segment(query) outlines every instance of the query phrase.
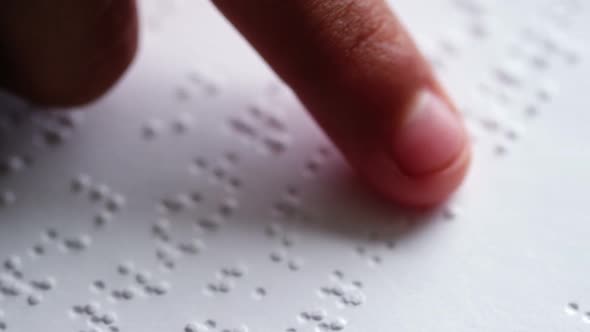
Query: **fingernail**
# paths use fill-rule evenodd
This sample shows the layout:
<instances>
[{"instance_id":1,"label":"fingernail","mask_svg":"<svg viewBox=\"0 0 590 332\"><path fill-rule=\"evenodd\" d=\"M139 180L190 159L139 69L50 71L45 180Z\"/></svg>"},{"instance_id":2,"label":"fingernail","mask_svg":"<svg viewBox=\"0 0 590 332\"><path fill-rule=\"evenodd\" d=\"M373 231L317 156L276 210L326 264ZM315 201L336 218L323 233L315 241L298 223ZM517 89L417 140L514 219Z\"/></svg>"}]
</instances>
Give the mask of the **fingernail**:
<instances>
[{"instance_id":1,"label":"fingernail","mask_svg":"<svg viewBox=\"0 0 590 332\"><path fill-rule=\"evenodd\" d=\"M445 169L459 156L466 142L465 130L460 116L453 111L448 104L439 97L428 90L422 90L410 105L410 109L403 121L394 134L392 150L393 157L402 172L410 176L417 176L424 175Z\"/></svg>"}]
</instances>

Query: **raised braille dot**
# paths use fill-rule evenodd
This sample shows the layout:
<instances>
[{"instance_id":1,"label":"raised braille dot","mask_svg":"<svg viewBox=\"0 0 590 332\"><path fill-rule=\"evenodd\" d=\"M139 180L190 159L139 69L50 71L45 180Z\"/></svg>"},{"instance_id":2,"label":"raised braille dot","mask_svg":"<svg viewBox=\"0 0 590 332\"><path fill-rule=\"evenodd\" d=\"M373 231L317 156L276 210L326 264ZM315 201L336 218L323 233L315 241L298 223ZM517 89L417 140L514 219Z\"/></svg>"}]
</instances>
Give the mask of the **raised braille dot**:
<instances>
[{"instance_id":1,"label":"raised braille dot","mask_svg":"<svg viewBox=\"0 0 590 332\"><path fill-rule=\"evenodd\" d=\"M106 207L109 211L114 212L119 211L125 204L125 198L122 194L115 193L108 197L106 204Z\"/></svg>"},{"instance_id":2,"label":"raised braille dot","mask_svg":"<svg viewBox=\"0 0 590 332\"><path fill-rule=\"evenodd\" d=\"M317 321L321 321L325 318L327 314L325 310L323 309L314 309L309 312L309 318L312 320Z\"/></svg>"},{"instance_id":3,"label":"raised braille dot","mask_svg":"<svg viewBox=\"0 0 590 332\"><path fill-rule=\"evenodd\" d=\"M178 245L178 249L182 252L186 254L190 254L194 255L199 253L202 250L203 246L202 242L198 239L194 239L193 241L186 243L182 243Z\"/></svg>"},{"instance_id":4,"label":"raised braille dot","mask_svg":"<svg viewBox=\"0 0 590 332\"><path fill-rule=\"evenodd\" d=\"M57 239L59 235L56 229L51 228L46 230L45 235L50 241L56 240Z\"/></svg>"},{"instance_id":5,"label":"raised braille dot","mask_svg":"<svg viewBox=\"0 0 590 332\"><path fill-rule=\"evenodd\" d=\"M71 187L72 191L77 192L88 190L92 182L90 177L88 175L84 174L79 174L72 180Z\"/></svg>"},{"instance_id":6,"label":"raised braille dot","mask_svg":"<svg viewBox=\"0 0 590 332\"><path fill-rule=\"evenodd\" d=\"M76 238L68 238L63 241L63 243L66 249L77 252L84 250L89 246L91 242L91 238L87 235L82 235Z\"/></svg>"},{"instance_id":7,"label":"raised braille dot","mask_svg":"<svg viewBox=\"0 0 590 332\"><path fill-rule=\"evenodd\" d=\"M267 290L263 287L257 287L254 291L254 296L259 299L265 297L267 294Z\"/></svg>"},{"instance_id":8,"label":"raised braille dot","mask_svg":"<svg viewBox=\"0 0 590 332\"><path fill-rule=\"evenodd\" d=\"M339 331L343 329L344 329L347 324L347 322L345 319L341 318L338 318L330 322L329 328L334 331Z\"/></svg>"},{"instance_id":9,"label":"raised braille dot","mask_svg":"<svg viewBox=\"0 0 590 332\"><path fill-rule=\"evenodd\" d=\"M36 289L43 291L48 291L54 288L55 284L55 279L51 278L44 279L46 280L31 281L31 285Z\"/></svg>"},{"instance_id":10,"label":"raised braille dot","mask_svg":"<svg viewBox=\"0 0 590 332\"><path fill-rule=\"evenodd\" d=\"M275 251L271 253L270 256L271 261L278 263L279 262L283 261L285 258L285 253L282 251Z\"/></svg>"},{"instance_id":11,"label":"raised braille dot","mask_svg":"<svg viewBox=\"0 0 590 332\"><path fill-rule=\"evenodd\" d=\"M18 256L11 256L4 261L4 265L5 269L13 271L16 270L20 270L22 267L22 261L20 257Z\"/></svg>"},{"instance_id":12,"label":"raised braille dot","mask_svg":"<svg viewBox=\"0 0 590 332\"><path fill-rule=\"evenodd\" d=\"M93 302L83 306L83 312L88 315L93 316L97 314L101 307L101 305L100 304L96 302Z\"/></svg>"},{"instance_id":13,"label":"raised braille dot","mask_svg":"<svg viewBox=\"0 0 590 332\"><path fill-rule=\"evenodd\" d=\"M27 299L27 303L31 306L35 306L39 304L40 303L42 299L41 295L35 294L34 295L30 295Z\"/></svg>"},{"instance_id":14,"label":"raised braille dot","mask_svg":"<svg viewBox=\"0 0 590 332\"><path fill-rule=\"evenodd\" d=\"M106 289L106 283L102 280L97 280L93 282L93 286L95 290L101 291L105 289Z\"/></svg>"},{"instance_id":15,"label":"raised braille dot","mask_svg":"<svg viewBox=\"0 0 590 332\"><path fill-rule=\"evenodd\" d=\"M158 135L162 129L163 125L162 125L161 121L155 119L151 119L142 127L141 131L143 138L147 139L148 140L153 139L158 136Z\"/></svg>"},{"instance_id":16,"label":"raised braille dot","mask_svg":"<svg viewBox=\"0 0 590 332\"><path fill-rule=\"evenodd\" d=\"M114 324L116 321L116 315L113 313L106 313L108 314L104 314L101 318L102 323L109 325Z\"/></svg>"},{"instance_id":17,"label":"raised braille dot","mask_svg":"<svg viewBox=\"0 0 590 332\"><path fill-rule=\"evenodd\" d=\"M104 199L110 192L110 188L107 186L103 184L99 184L90 188L90 199L94 201L99 201Z\"/></svg>"},{"instance_id":18,"label":"raised braille dot","mask_svg":"<svg viewBox=\"0 0 590 332\"><path fill-rule=\"evenodd\" d=\"M106 211L101 211L95 216L94 220L94 224L96 227L100 227L104 226L110 222L113 218L113 216L110 212Z\"/></svg>"},{"instance_id":19,"label":"raised braille dot","mask_svg":"<svg viewBox=\"0 0 590 332\"><path fill-rule=\"evenodd\" d=\"M216 328L217 324L215 320L209 319L208 318L205 322L205 325L209 327L210 328Z\"/></svg>"}]
</instances>

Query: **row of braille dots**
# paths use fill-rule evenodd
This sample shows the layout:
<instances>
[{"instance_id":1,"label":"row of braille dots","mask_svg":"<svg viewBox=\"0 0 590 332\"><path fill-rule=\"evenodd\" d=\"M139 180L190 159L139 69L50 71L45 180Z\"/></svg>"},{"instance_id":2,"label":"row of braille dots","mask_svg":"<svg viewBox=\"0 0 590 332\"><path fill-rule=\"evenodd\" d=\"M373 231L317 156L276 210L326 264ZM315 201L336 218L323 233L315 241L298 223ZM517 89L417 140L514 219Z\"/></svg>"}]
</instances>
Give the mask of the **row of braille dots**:
<instances>
[{"instance_id":1,"label":"row of braille dots","mask_svg":"<svg viewBox=\"0 0 590 332\"><path fill-rule=\"evenodd\" d=\"M298 188L294 186L287 186L286 190L284 191L272 205L271 212L271 217L282 220L297 220L306 218L306 213L303 211L301 202L300 192Z\"/></svg>"},{"instance_id":2,"label":"row of braille dots","mask_svg":"<svg viewBox=\"0 0 590 332\"><path fill-rule=\"evenodd\" d=\"M32 166L33 160L31 157L22 155L12 155L0 160L0 177L4 176L8 176L22 171L28 167ZM14 191L7 189L0 189L0 209L10 206L16 203L17 199L16 193Z\"/></svg>"},{"instance_id":3,"label":"row of braille dots","mask_svg":"<svg viewBox=\"0 0 590 332\"><path fill-rule=\"evenodd\" d=\"M366 233L363 243L356 246L355 251L359 256L365 259L368 259L368 263L372 266L382 265L383 261L383 252L387 253L393 251L396 246L396 239L403 233L407 231L413 221L411 216L405 216L392 222L378 231L372 230ZM446 214L447 208L443 208L443 218L446 218Z\"/></svg>"},{"instance_id":4,"label":"row of braille dots","mask_svg":"<svg viewBox=\"0 0 590 332\"><path fill-rule=\"evenodd\" d=\"M122 263L117 266L117 274L131 281L131 283L123 287L109 287L106 281L102 280L96 280L92 283L92 287L96 292L109 294L114 301L129 301L134 299L139 296L145 296L149 297L154 296L162 296L168 293L170 286L168 282L163 280L157 281L153 280L152 274L147 271L139 271L130 263Z\"/></svg>"},{"instance_id":5,"label":"row of braille dots","mask_svg":"<svg viewBox=\"0 0 590 332\"><path fill-rule=\"evenodd\" d=\"M84 305L74 305L72 308L72 314L76 317L86 318L86 325L90 326L89 332L97 332L104 331L105 329L111 332L119 332L120 328L117 324L117 315L113 312L102 312L100 303L94 302Z\"/></svg>"},{"instance_id":6,"label":"row of braille dots","mask_svg":"<svg viewBox=\"0 0 590 332\"><path fill-rule=\"evenodd\" d=\"M217 231L223 223L233 217L238 207L238 202L236 198L229 196L222 200L219 204L217 211L206 217L199 217L194 220L195 226L200 231L206 231L210 232ZM189 209L194 209L203 200L202 195L198 192L192 192L192 193L176 195L175 197L163 199L159 205L159 210L167 217L172 217L179 214L183 211ZM162 241L166 239L165 234L160 234Z\"/></svg>"},{"instance_id":7,"label":"row of braille dots","mask_svg":"<svg viewBox=\"0 0 590 332\"><path fill-rule=\"evenodd\" d=\"M179 101L186 101L190 99L193 91L197 93L199 97L216 97L219 93L219 84L210 77L201 72L194 70L190 70L186 75L186 81L189 85L183 84L175 89L176 97Z\"/></svg>"},{"instance_id":8,"label":"row of braille dots","mask_svg":"<svg viewBox=\"0 0 590 332\"><path fill-rule=\"evenodd\" d=\"M228 122L229 128L246 142L252 144L256 149L260 149L274 156L280 156L285 152L289 145L290 136L286 127L283 122L269 112L263 111L261 107L255 106L249 107L245 115L231 117Z\"/></svg>"},{"instance_id":9,"label":"row of braille dots","mask_svg":"<svg viewBox=\"0 0 590 332\"><path fill-rule=\"evenodd\" d=\"M242 186L242 180L230 171L234 170L238 166L240 159L239 155L234 152L227 152L221 160L211 165L208 160L201 156L194 158L189 167L190 174L200 176L204 175L210 179L215 183L221 184L228 192L237 192Z\"/></svg>"},{"instance_id":10,"label":"row of braille dots","mask_svg":"<svg viewBox=\"0 0 590 332\"><path fill-rule=\"evenodd\" d=\"M114 214L120 211L125 206L126 202L125 196L112 190L109 186L101 183L97 183L89 176L85 174L80 174L73 179L71 183L71 189L74 193L87 195L88 199L95 204L99 204L100 209L94 217L93 221L94 227L101 228L113 220Z\"/></svg>"},{"instance_id":11,"label":"row of braille dots","mask_svg":"<svg viewBox=\"0 0 590 332\"><path fill-rule=\"evenodd\" d=\"M47 292L51 290L55 287L55 279L50 277L37 280L25 280L24 275L21 269L22 264L20 258L17 256L12 256L5 261L3 265L6 274L0 274L0 295L11 298L15 298L23 296L26 297L27 303L31 306L36 306L41 302L43 297L41 293Z\"/></svg>"},{"instance_id":12,"label":"row of braille dots","mask_svg":"<svg viewBox=\"0 0 590 332\"><path fill-rule=\"evenodd\" d=\"M310 310L304 311L299 314L298 319L301 324L312 324L316 325L316 330L321 331L339 331L344 330L347 325L347 320L342 317L328 317L327 311L321 308L317 308ZM299 329L292 327L285 330L288 332L297 332Z\"/></svg>"},{"instance_id":13,"label":"row of braille dots","mask_svg":"<svg viewBox=\"0 0 590 332\"><path fill-rule=\"evenodd\" d=\"M334 270L330 278L333 280L332 284L320 287L318 295L322 298L331 298L336 300L338 305L344 307L357 307L363 304L366 300L366 296L363 290L363 283L359 280L346 281L343 271L338 270Z\"/></svg>"},{"instance_id":14,"label":"row of braille dots","mask_svg":"<svg viewBox=\"0 0 590 332\"><path fill-rule=\"evenodd\" d=\"M216 280L208 282L205 288L205 294L210 295L217 295L229 293L233 289L235 288L237 282L246 276L247 270L245 266L239 265L234 266L226 267L220 269L216 276Z\"/></svg>"},{"instance_id":15,"label":"row of braille dots","mask_svg":"<svg viewBox=\"0 0 590 332\"><path fill-rule=\"evenodd\" d=\"M201 239L196 237L191 239L188 241L172 241L172 236L170 230L170 219L162 218L152 226L152 236L159 242L156 249L156 258L161 265L169 270L171 270L175 268L177 260L186 255L195 256L204 250L205 246Z\"/></svg>"},{"instance_id":16,"label":"row of braille dots","mask_svg":"<svg viewBox=\"0 0 590 332\"><path fill-rule=\"evenodd\" d=\"M538 31L532 28L526 28L523 33L523 38L530 43L533 47L526 48L522 55L528 58L529 63L535 68L540 71L549 69L552 65L548 60L561 60L561 63L573 66L577 65L580 61L580 55L577 50L574 49L572 41L567 40L554 34L549 34L545 31Z\"/></svg>"},{"instance_id":17,"label":"row of braille dots","mask_svg":"<svg viewBox=\"0 0 590 332\"><path fill-rule=\"evenodd\" d=\"M46 254L48 249L46 245L49 244L53 244L57 246L60 251L67 253L79 253L87 249L92 243L92 237L88 234L80 234L76 236L64 236L63 239L55 228L48 228L42 235L42 243L34 244L31 250L32 254L38 257Z\"/></svg>"},{"instance_id":18,"label":"row of braille dots","mask_svg":"<svg viewBox=\"0 0 590 332\"><path fill-rule=\"evenodd\" d=\"M141 128L141 137L147 141L151 141L167 133L171 133L175 135L185 135L193 125L193 116L187 113L179 113L169 120L163 121L165 120L153 118L146 121Z\"/></svg>"},{"instance_id":19,"label":"row of braille dots","mask_svg":"<svg viewBox=\"0 0 590 332\"><path fill-rule=\"evenodd\" d=\"M229 328L220 327L216 320L208 319L203 322L193 322L189 323L184 327L183 332L203 332L207 331L218 332L249 332L249 327L243 324L237 327Z\"/></svg>"},{"instance_id":20,"label":"row of braille dots","mask_svg":"<svg viewBox=\"0 0 590 332\"><path fill-rule=\"evenodd\" d=\"M282 248L272 250L269 256L270 261L276 264L285 264L288 269L293 272L298 271L303 267L304 263L303 258L296 256L291 256L289 252Z\"/></svg>"},{"instance_id":21,"label":"row of braille dots","mask_svg":"<svg viewBox=\"0 0 590 332\"><path fill-rule=\"evenodd\" d=\"M584 322L590 324L590 309L589 307L587 311L582 310L581 306L576 302L571 302L567 304L566 309L566 313L572 316L579 316L582 320Z\"/></svg>"},{"instance_id":22,"label":"row of braille dots","mask_svg":"<svg viewBox=\"0 0 590 332\"><path fill-rule=\"evenodd\" d=\"M325 145L320 145L311 155L304 163L303 175L306 177L314 177L318 175L321 168L332 156L334 153L332 147Z\"/></svg>"},{"instance_id":23,"label":"row of braille dots","mask_svg":"<svg viewBox=\"0 0 590 332\"><path fill-rule=\"evenodd\" d=\"M530 118L536 117L543 106L550 102L553 97L553 92L547 84L538 84L539 79L531 80L525 80L524 73L522 70L516 69L522 65L517 63L523 60L515 59L503 65L495 67L486 82L481 82L478 86L479 92L488 98L496 102L504 109L512 110L521 108L525 117ZM491 114L471 114L471 110L467 110L470 120L474 120L475 125L483 129L485 133L492 135L497 143L494 146L494 153L499 156L504 155L507 151L509 146L515 143L522 135L522 130L514 124L510 124L505 120L499 119L497 115ZM532 90L533 94L534 100L522 103L521 97L523 93L522 89ZM514 113L507 114L504 116L514 118Z\"/></svg>"},{"instance_id":24,"label":"row of braille dots","mask_svg":"<svg viewBox=\"0 0 590 332\"><path fill-rule=\"evenodd\" d=\"M41 113L36 113L33 119L33 121L38 129L34 138L34 143L39 145L52 147L61 145L67 141L71 136L76 127L82 120L82 114L70 112L64 113L54 113L45 112Z\"/></svg>"},{"instance_id":25,"label":"row of braille dots","mask_svg":"<svg viewBox=\"0 0 590 332\"><path fill-rule=\"evenodd\" d=\"M424 50L434 69L439 70L444 70L447 66L447 61L458 60L463 49L470 49L474 47L468 43L472 42L477 42L486 40L490 33L486 23L485 13L486 11L484 7L479 1L467 0L454 0L451 4L461 12L467 15L467 26L461 29L452 30L436 39L436 44L431 45L431 47Z\"/></svg>"}]
</instances>

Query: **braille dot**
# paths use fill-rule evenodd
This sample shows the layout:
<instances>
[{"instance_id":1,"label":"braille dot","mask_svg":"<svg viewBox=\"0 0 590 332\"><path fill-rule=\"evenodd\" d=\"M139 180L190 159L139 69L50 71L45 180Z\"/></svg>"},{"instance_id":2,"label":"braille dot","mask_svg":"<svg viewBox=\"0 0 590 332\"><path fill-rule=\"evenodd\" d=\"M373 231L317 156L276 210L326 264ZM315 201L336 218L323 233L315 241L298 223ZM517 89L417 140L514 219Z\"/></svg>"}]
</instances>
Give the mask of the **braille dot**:
<instances>
[{"instance_id":1,"label":"braille dot","mask_svg":"<svg viewBox=\"0 0 590 332\"><path fill-rule=\"evenodd\" d=\"M193 254L191 255L197 254L202 250L203 246L202 242L198 239L194 239L192 242L186 243L182 243L178 245L178 249L182 252L186 254Z\"/></svg>"},{"instance_id":2,"label":"braille dot","mask_svg":"<svg viewBox=\"0 0 590 332\"><path fill-rule=\"evenodd\" d=\"M121 275L125 276L130 274L134 269L133 264L129 262L124 262L126 263L119 264L119 265L117 268L117 272Z\"/></svg>"},{"instance_id":3,"label":"braille dot","mask_svg":"<svg viewBox=\"0 0 590 332\"><path fill-rule=\"evenodd\" d=\"M93 285L95 289L101 291L105 289L106 289L106 283L102 280L97 280L93 282Z\"/></svg>"},{"instance_id":4,"label":"braille dot","mask_svg":"<svg viewBox=\"0 0 590 332\"><path fill-rule=\"evenodd\" d=\"M5 260L4 265L5 269L13 271L16 270L20 270L22 267L22 261L20 257L18 256L10 256L9 258Z\"/></svg>"},{"instance_id":5,"label":"braille dot","mask_svg":"<svg viewBox=\"0 0 590 332\"><path fill-rule=\"evenodd\" d=\"M231 188L236 189L240 188L242 186L242 182L239 178L235 177L231 177L228 181L228 185L229 184Z\"/></svg>"},{"instance_id":6,"label":"braille dot","mask_svg":"<svg viewBox=\"0 0 590 332\"><path fill-rule=\"evenodd\" d=\"M190 192L190 197L193 203L200 203L203 199L203 194L199 192L192 192L191 194Z\"/></svg>"},{"instance_id":7,"label":"braille dot","mask_svg":"<svg viewBox=\"0 0 590 332\"><path fill-rule=\"evenodd\" d=\"M329 326L331 330L335 331L339 331L344 329L347 324L347 322L345 319L341 318L337 318L331 322Z\"/></svg>"},{"instance_id":8,"label":"braille dot","mask_svg":"<svg viewBox=\"0 0 590 332\"><path fill-rule=\"evenodd\" d=\"M42 298L41 297L40 295L30 295L27 299L27 303L31 306L35 306L39 304L40 303Z\"/></svg>"},{"instance_id":9,"label":"braille dot","mask_svg":"<svg viewBox=\"0 0 590 332\"><path fill-rule=\"evenodd\" d=\"M288 268L292 271L296 271L300 270L303 263L302 262L300 259L296 259L288 262Z\"/></svg>"},{"instance_id":10,"label":"braille dot","mask_svg":"<svg viewBox=\"0 0 590 332\"><path fill-rule=\"evenodd\" d=\"M507 148L505 146L497 144L494 148L494 154L498 156L502 156L506 154L507 152Z\"/></svg>"},{"instance_id":11,"label":"braille dot","mask_svg":"<svg viewBox=\"0 0 590 332\"><path fill-rule=\"evenodd\" d=\"M85 313L85 307L80 305L76 305L72 307L72 312L78 315L81 315Z\"/></svg>"},{"instance_id":12,"label":"braille dot","mask_svg":"<svg viewBox=\"0 0 590 332\"><path fill-rule=\"evenodd\" d=\"M163 126L162 125L161 121L154 119L153 119L144 124L144 125L141 130L141 131L143 138L147 139L148 140L153 139L158 136Z\"/></svg>"},{"instance_id":13,"label":"braille dot","mask_svg":"<svg viewBox=\"0 0 590 332\"><path fill-rule=\"evenodd\" d=\"M94 221L94 225L97 227L102 227L109 223L113 218L112 214L110 212L106 211L101 211L95 216Z\"/></svg>"},{"instance_id":14,"label":"braille dot","mask_svg":"<svg viewBox=\"0 0 590 332\"><path fill-rule=\"evenodd\" d=\"M202 157L196 157L193 162L195 166L196 166L200 169L207 169L208 167L208 163L206 159Z\"/></svg>"},{"instance_id":15,"label":"braille dot","mask_svg":"<svg viewBox=\"0 0 590 332\"><path fill-rule=\"evenodd\" d=\"M50 240L56 240L58 237L59 236L57 230L53 229L47 229L45 233L46 237Z\"/></svg>"},{"instance_id":16,"label":"braille dot","mask_svg":"<svg viewBox=\"0 0 590 332\"><path fill-rule=\"evenodd\" d=\"M89 246L91 242L91 238L90 237L86 235L82 235L77 238L68 238L63 241L65 248L71 251L78 252L84 250Z\"/></svg>"},{"instance_id":17,"label":"braille dot","mask_svg":"<svg viewBox=\"0 0 590 332\"><path fill-rule=\"evenodd\" d=\"M48 291L54 288L56 281L52 278L48 278L44 280L32 281L31 284L34 288L43 291Z\"/></svg>"},{"instance_id":18,"label":"braille dot","mask_svg":"<svg viewBox=\"0 0 590 332\"><path fill-rule=\"evenodd\" d=\"M114 324L116 321L116 315L113 313L106 313L108 314L104 314L101 318L101 320L104 324L109 325Z\"/></svg>"},{"instance_id":19,"label":"braille dot","mask_svg":"<svg viewBox=\"0 0 590 332\"><path fill-rule=\"evenodd\" d=\"M101 305L100 304L96 302L93 302L83 306L83 312L88 315L93 316L97 314L101 307Z\"/></svg>"},{"instance_id":20,"label":"braille dot","mask_svg":"<svg viewBox=\"0 0 590 332\"><path fill-rule=\"evenodd\" d=\"M111 212L115 212L120 210L125 204L125 198L123 195L115 193L108 197L106 204L106 208Z\"/></svg>"},{"instance_id":21,"label":"braille dot","mask_svg":"<svg viewBox=\"0 0 590 332\"><path fill-rule=\"evenodd\" d=\"M185 209L189 206L192 199L186 195L179 195L174 198L166 198L161 201L160 205L163 210L168 213L179 213Z\"/></svg>"},{"instance_id":22,"label":"braille dot","mask_svg":"<svg viewBox=\"0 0 590 332\"><path fill-rule=\"evenodd\" d=\"M257 133L253 126L239 119L230 119L229 122L230 128L232 129L238 134L242 136L246 137L250 139L257 137Z\"/></svg>"},{"instance_id":23,"label":"braille dot","mask_svg":"<svg viewBox=\"0 0 590 332\"><path fill-rule=\"evenodd\" d=\"M234 165L238 163L240 159L239 156L236 152L227 152L225 155L226 160L231 164Z\"/></svg>"},{"instance_id":24,"label":"braille dot","mask_svg":"<svg viewBox=\"0 0 590 332\"><path fill-rule=\"evenodd\" d=\"M172 121L172 129L174 133L180 134L184 133L190 128L192 124L192 120L189 114L182 114Z\"/></svg>"},{"instance_id":25,"label":"braille dot","mask_svg":"<svg viewBox=\"0 0 590 332\"><path fill-rule=\"evenodd\" d=\"M255 297L260 298L265 297L267 294L267 290L265 288L261 287L257 287L254 291Z\"/></svg>"},{"instance_id":26,"label":"braille dot","mask_svg":"<svg viewBox=\"0 0 590 332\"><path fill-rule=\"evenodd\" d=\"M84 174L79 174L79 175L75 177L72 181L71 186L72 191L77 192L85 191L86 190L90 187L91 183L91 179L88 175Z\"/></svg>"},{"instance_id":27,"label":"braille dot","mask_svg":"<svg viewBox=\"0 0 590 332\"><path fill-rule=\"evenodd\" d=\"M312 320L317 321L321 321L325 318L327 314L325 310L323 309L315 309L309 312L309 318Z\"/></svg>"},{"instance_id":28,"label":"braille dot","mask_svg":"<svg viewBox=\"0 0 590 332\"><path fill-rule=\"evenodd\" d=\"M285 253L282 251L275 251L271 253L270 256L271 261L275 262L276 263L283 261L285 258Z\"/></svg>"},{"instance_id":29,"label":"braille dot","mask_svg":"<svg viewBox=\"0 0 590 332\"><path fill-rule=\"evenodd\" d=\"M262 141L270 153L277 155L282 154L286 149L286 144L280 140L275 138L269 137L265 137Z\"/></svg>"},{"instance_id":30,"label":"braille dot","mask_svg":"<svg viewBox=\"0 0 590 332\"><path fill-rule=\"evenodd\" d=\"M216 328L217 324L215 320L209 319L208 318L205 322L205 325L209 327L210 328Z\"/></svg>"}]
</instances>

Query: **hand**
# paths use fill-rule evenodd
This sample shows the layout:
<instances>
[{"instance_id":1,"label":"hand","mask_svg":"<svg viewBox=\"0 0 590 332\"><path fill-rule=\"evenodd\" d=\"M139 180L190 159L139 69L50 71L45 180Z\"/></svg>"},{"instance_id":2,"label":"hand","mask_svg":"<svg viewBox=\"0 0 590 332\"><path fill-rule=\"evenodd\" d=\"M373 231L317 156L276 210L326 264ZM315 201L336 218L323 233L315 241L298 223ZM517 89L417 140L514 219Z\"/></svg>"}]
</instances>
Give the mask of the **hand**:
<instances>
[{"instance_id":1,"label":"hand","mask_svg":"<svg viewBox=\"0 0 590 332\"><path fill-rule=\"evenodd\" d=\"M215 4L250 42L297 95L320 125L339 148L353 167L367 183L393 201L407 205L424 206L435 204L445 199L462 181L470 161L470 145L460 116L434 77L428 65L416 48L410 37L383 0L214 0ZM137 40L137 20L135 2L131 0L23 0L6 0L0 13L0 85L17 94L42 104L69 105L87 102L100 96L119 78L134 56Z\"/></svg>"}]
</instances>

